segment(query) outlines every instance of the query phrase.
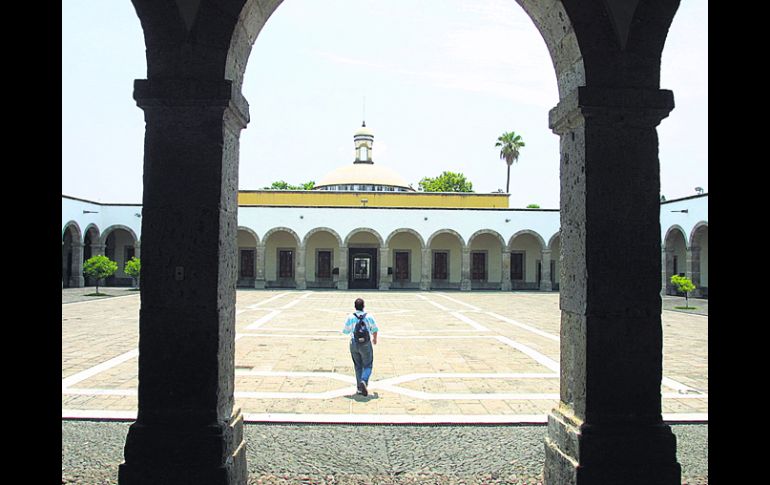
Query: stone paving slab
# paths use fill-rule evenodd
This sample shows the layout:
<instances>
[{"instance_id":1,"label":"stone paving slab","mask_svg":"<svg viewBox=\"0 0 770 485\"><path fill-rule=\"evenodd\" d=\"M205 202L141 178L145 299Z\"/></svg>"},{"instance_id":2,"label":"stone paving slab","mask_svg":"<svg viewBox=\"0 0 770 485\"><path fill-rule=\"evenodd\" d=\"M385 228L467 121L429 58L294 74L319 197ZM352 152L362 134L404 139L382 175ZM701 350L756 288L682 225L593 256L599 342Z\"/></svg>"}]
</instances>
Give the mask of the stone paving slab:
<instances>
[{"instance_id":1,"label":"stone paving slab","mask_svg":"<svg viewBox=\"0 0 770 485\"><path fill-rule=\"evenodd\" d=\"M304 419L324 422L531 422L541 420L557 404L559 389L558 371L560 310L558 293L512 292L390 292L238 290L236 308L235 398L248 421L300 421ZM81 299L75 294L83 288L63 290L62 319L62 416L132 418L136 412L139 294L121 288L113 298ZM663 311L664 354L663 412L667 419L708 420L708 316L679 312ZM369 397L357 396L347 338L341 332L342 324L358 295L366 299L366 310L377 319L380 330Z\"/></svg>"}]
</instances>

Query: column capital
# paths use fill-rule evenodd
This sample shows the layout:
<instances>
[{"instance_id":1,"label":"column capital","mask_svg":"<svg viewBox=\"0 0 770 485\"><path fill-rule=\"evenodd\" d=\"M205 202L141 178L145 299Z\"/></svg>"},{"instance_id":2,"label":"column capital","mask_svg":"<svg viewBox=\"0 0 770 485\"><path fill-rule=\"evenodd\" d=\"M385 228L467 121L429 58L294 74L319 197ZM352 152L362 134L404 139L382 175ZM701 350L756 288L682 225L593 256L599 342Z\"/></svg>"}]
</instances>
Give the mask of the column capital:
<instances>
[{"instance_id":1,"label":"column capital","mask_svg":"<svg viewBox=\"0 0 770 485\"><path fill-rule=\"evenodd\" d=\"M549 113L549 126L555 134L563 134L583 124L588 119L621 126L649 128L657 126L670 112L674 107L673 91L668 90L641 88L612 88L579 86L561 100Z\"/></svg>"},{"instance_id":2,"label":"column capital","mask_svg":"<svg viewBox=\"0 0 770 485\"><path fill-rule=\"evenodd\" d=\"M236 128L244 129L249 121L249 106L244 96L231 80L221 79L159 79L135 79L133 96L138 106L144 110L149 108L200 107L217 107L228 108L232 118L230 122L235 124Z\"/></svg>"}]
</instances>

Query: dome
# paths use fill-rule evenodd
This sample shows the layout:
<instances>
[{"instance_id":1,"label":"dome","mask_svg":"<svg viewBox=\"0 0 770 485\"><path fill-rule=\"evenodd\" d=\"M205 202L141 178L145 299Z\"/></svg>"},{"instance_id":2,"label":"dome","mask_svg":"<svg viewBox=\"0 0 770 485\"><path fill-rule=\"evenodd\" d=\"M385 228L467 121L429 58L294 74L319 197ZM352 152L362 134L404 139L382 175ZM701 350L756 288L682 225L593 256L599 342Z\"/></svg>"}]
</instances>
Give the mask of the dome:
<instances>
[{"instance_id":1,"label":"dome","mask_svg":"<svg viewBox=\"0 0 770 485\"><path fill-rule=\"evenodd\" d=\"M354 134L354 137L365 136L369 137L373 137L373 132L367 127L366 127L364 123Z\"/></svg>"},{"instance_id":2,"label":"dome","mask_svg":"<svg viewBox=\"0 0 770 485\"><path fill-rule=\"evenodd\" d=\"M406 180L394 171L390 169L370 163L355 163L337 168L323 177L314 187L319 188L326 186L349 185L375 185L397 187L410 191L412 190Z\"/></svg>"}]
</instances>

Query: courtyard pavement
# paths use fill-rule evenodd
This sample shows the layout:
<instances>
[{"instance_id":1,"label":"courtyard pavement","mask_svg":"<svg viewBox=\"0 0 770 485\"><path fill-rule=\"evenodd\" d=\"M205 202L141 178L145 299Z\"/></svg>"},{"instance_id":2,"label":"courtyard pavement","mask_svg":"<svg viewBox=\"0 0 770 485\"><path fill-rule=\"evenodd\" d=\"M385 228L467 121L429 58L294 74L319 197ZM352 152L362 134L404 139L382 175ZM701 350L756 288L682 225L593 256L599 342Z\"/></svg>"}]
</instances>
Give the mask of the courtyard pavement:
<instances>
[{"instance_id":1,"label":"courtyard pavement","mask_svg":"<svg viewBox=\"0 0 770 485\"><path fill-rule=\"evenodd\" d=\"M247 422L386 423L545 423L547 413L558 404L559 391L559 293L519 292L473 292L237 290L236 317L235 396ZM135 419L137 407L137 377L139 292L121 288L99 288L112 297L86 297L93 287L62 290L62 418ZM664 419L670 422L708 422L708 301L690 299L698 311L674 311L673 306L683 306L677 298L665 297L662 317L664 342L662 396ZM376 318L380 331L368 397L357 395L347 337L341 333L342 324L356 297L366 299L366 311Z\"/></svg>"}]
</instances>

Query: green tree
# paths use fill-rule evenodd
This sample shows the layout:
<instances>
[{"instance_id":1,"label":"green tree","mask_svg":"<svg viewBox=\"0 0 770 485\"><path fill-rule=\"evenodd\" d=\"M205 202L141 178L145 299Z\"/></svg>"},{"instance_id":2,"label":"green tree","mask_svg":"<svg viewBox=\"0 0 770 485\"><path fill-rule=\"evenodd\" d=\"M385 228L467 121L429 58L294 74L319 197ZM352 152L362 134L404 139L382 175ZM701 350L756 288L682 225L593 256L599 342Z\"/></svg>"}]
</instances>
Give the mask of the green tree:
<instances>
[{"instance_id":1,"label":"green tree","mask_svg":"<svg viewBox=\"0 0 770 485\"><path fill-rule=\"evenodd\" d=\"M127 261L124 268L124 272L128 275L134 279L134 283L137 288L139 284L140 273L141 269L141 263L139 258L134 257Z\"/></svg>"},{"instance_id":2,"label":"green tree","mask_svg":"<svg viewBox=\"0 0 770 485\"><path fill-rule=\"evenodd\" d=\"M671 283L676 287L677 291L684 293L686 298L686 307L689 308L689 300L688 296L689 292L695 290L696 288L689 278L682 276L676 275L671 276Z\"/></svg>"},{"instance_id":3,"label":"green tree","mask_svg":"<svg viewBox=\"0 0 770 485\"><path fill-rule=\"evenodd\" d=\"M537 204L529 204L526 208L539 208L541 207Z\"/></svg>"},{"instance_id":4,"label":"green tree","mask_svg":"<svg viewBox=\"0 0 770 485\"><path fill-rule=\"evenodd\" d=\"M456 173L445 170L442 174L436 177L423 177L419 183L419 189L425 192L473 192L472 182L468 181L463 173Z\"/></svg>"},{"instance_id":5,"label":"green tree","mask_svg":"<svg viewBox=\"0 0 770 485\"><path fill-rule=\"evenodd\" d=\"M304 183L300 185L292 185L282 180L273 182L270 187L263 187L264 189L271 190L312 190L315 186L315 182L311 181Z\"/></svg>"},{"instance_id":6,"label":"green tree","mask_svg":"<svg viewBox=\"0 0 770 485\"><path fill-rule=\"evenodd\" d=\"M506 193L509 193L510 169L511 165L518 160L520 153L520 149L525 146L525 144L521 136L512 131L510 132L504 132L497 140L495 147L501 147L500 159L505 160L508 168L507 172Z\"/></svg>"},{"instance_id":7,"label":"green tree","mask_svg":"<svg viewBox=\"0 0 770 485\"><path fill-rule=\"evenodd\" d=\"M85 275L96 279L96 294L99 295L98 287L99 285L99 280L113 275L117 271L118 267L117 263L111 260L107 256L101 255L97 255L90 258L84 263L83 270Z\"/></svg>"}]
</instances>

